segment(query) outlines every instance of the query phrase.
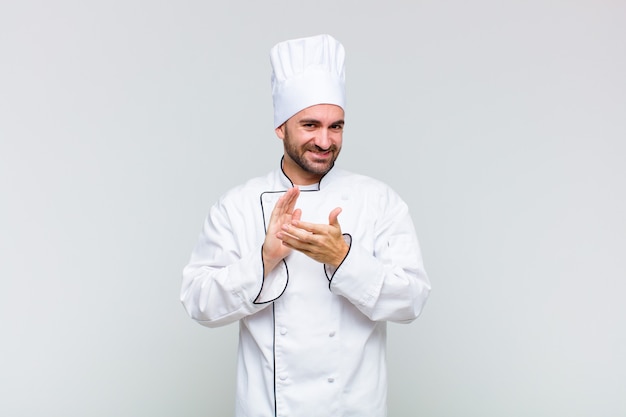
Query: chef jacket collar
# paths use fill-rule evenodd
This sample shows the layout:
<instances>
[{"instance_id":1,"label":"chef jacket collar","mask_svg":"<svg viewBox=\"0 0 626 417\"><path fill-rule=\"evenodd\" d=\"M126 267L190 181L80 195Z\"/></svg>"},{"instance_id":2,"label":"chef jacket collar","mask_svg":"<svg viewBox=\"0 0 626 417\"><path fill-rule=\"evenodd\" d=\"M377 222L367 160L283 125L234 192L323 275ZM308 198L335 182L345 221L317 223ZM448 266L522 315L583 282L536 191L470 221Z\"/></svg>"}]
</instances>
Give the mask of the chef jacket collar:
<instances>
[{"instance_id":1,"label":"chef jacket collar","mask_svg":"<svg viewBox=\"0 0 626 417\"><path fill-rule=\"evenodd\" d=\"M311 190L310 189L307 191L320 191L321 187L326 185L335 176L334 172L336 171L334 165L332 169L323 176L317 184L317 189ZM290 178L287 176L283 169L283 163L284 155L280 161L280 181L283 186L288 189L294 187L294 185Z\"/></svg>"}]
</instances>

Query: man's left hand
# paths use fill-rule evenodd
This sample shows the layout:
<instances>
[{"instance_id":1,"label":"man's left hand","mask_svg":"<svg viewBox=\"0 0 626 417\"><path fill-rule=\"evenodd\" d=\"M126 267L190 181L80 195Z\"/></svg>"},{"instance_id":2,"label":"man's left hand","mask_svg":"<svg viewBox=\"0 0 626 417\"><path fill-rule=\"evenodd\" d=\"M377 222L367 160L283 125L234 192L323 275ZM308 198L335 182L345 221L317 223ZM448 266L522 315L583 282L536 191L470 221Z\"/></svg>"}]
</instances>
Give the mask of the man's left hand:
<instances>
[{"instance_id":1,"label":"man's left hand","mask_svg":"<svg viewBox=\"0 0 626 417\"><path fill-rule=\"evenodd\" d=\"M337 268L341 263L347 254L349 249L348 244L344 241L338 220L338 216L343 209L336 207L329 215L329 225L304 222L299 220L293 220L289 223L282 226L281 232L277 233L276 237L281 240L283 244L308 256L317 261Z\"/></svg>"}]
</instances>

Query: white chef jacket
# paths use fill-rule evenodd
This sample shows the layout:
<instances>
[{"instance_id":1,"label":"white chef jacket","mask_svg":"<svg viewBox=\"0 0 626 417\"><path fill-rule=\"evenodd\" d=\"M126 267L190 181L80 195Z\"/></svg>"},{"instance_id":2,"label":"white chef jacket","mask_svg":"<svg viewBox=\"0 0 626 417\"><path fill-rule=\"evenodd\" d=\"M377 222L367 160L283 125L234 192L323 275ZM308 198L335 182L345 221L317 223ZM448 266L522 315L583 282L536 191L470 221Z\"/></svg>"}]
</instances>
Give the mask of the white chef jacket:
<instances>
[{"instance_id":1,"label":"white chef jacket","mask_svg":"<svg viewBox=\"0 0 626 417\"><path fill-rule=\"evenodd\" d=\"M328 224L328 214L336 207L343 208L338 221L350 248L343 262L336 270L294 251L264 278L262 248L269 219L277 199L293 184L280 168L229 191L211 208L183 276L181 300L189 315L204 326L215 327L240 321L235 417L386 417L386 321L409 323L418 316L430 292L430 284L423 267L419 245L407 206L396 193L382 182L333 167L311 191L303 186L295 207L302 209L302 221Z\"/></svg>"}]
</instances>

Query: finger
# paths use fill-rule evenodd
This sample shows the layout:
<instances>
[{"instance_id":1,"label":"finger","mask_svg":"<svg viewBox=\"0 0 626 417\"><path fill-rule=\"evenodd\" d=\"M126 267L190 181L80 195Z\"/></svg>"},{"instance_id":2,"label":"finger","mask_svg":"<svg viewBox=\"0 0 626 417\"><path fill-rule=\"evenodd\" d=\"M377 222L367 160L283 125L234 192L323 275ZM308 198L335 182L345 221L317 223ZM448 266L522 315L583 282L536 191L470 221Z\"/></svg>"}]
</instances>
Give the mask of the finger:
<instances>
[{"instance_id":1,"label":"finger","mask_svg":"<svg viewBox=\"0 0 626 417\"><path fill-rule=\"evenodd\" d=\"M282 233L287 236L294 238L298 240L304 241L311 237L313 233L303 228L295 226L291 224L284 224L281 228Z\"/></svg>"},{"instance_id":2,"label":"finger","mask_svg":"<svg viewBox=\"0 0 626 417\"><path fill-rule=\"evenodd\" d=\"M277 201L273 210L274 213L278 213L283 211L288 199L290 198L289 189L286 193L281 196L280 197Z\"/></svg>"},{"instance_id":3,"label":"finger","mask_svg":"<svg viewBox=\"0 0 626 417\"><path fill-rule=\"evenodd\" d=\"M292 213L295 202L299 194L299 189L296 187L288 189L278 200L273 210L272 214L277 216L281 215L285 213Z\"/></svg>"},{"instance_id":4,"label":"finger","mask_svg":"<svg viewBox=\"0 0 626 417\"><path fill-rule=\"evenodd\" d=\"M331 226L335 226L339 227L338 217L342 210L339 206L330 212L329 217L329 223Z\"/></svg>"},{"instance_id":5,"label":"finger","mask_svg":"<svg viewBox=\"0 0 626 417\"><path fill-rule=\"evenodd\" d=\"M294 228L301 229L309 233L320 233L326 225L321 225L313 223L304 222L299 219L293 218L292 217L291 225Z\"/></svg>"},{"instance_id":6,"label":"finger","mask_svg":"<svg viewBox=\"0 0 626 417\"><path fill-rule=\"evenodd\" d=\"M301 209L297 209L295 210L294 211L292 217L293 220L297 222L300 221L302 213L302 211Z\"/></svg>"},{"instance_id":7,"label":"finger","mask_svg":"<svg viewBox=\"0 0 626 417\"><path fill-rule=\"evenodd\" d=\"M294 235L283 232L278 232L277 236L283 245L292 249L299 251L303 253L307 253L311 247L311 243L303 240ZM307 235L310 236L310 234Z\"/></svg>"},{"instance_id":8,"label":"finger","mask_svg":"<svg viewBox=\"0 0 626 417\"><path fill-rule=\"evenodd\" d=\"M281 231L276 234L276 238L280 240L282 244L291 248L294 248L303 244L304 242L301 241L298 237L293 234L289 232L289 233L283 230L284 231Z\"/></svg>"},{"instance_id":9,"label":"finger","mask_svg":"<svg viewBox=\"0 0 626 417\"><path fill-rule=\"evenodd\" d=\"M299 196L300 191L298 187L294 186L286 192L285 196L286 198L285 213L291 213L294 211L295 205Z\"/></svg>"}]
</instances>

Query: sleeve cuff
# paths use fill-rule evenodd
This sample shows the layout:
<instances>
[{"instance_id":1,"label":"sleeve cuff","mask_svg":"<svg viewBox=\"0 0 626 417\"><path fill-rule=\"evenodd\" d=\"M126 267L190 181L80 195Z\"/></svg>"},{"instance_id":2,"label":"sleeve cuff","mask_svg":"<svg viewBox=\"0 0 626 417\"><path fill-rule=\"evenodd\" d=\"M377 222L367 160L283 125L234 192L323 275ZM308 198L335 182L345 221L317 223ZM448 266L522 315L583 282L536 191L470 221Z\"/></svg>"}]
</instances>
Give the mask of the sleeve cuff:
<instances>
[{"instance_id":1,"label":"sleeve cuff","mask_svg":"<svg viewBox=\"0 0 626 417\"><path fill-rule=\"evenodd\" d=\"M263 276L261 288L257 296L254 301L254 304L264 304L269 303L279 298L285 292L289 279L289 275L287 265L283 259L276 267L265 276L264 265L262 268L262 276ZM263 264L262 253L260 263Z\"/></svg>"}]
</instances>

